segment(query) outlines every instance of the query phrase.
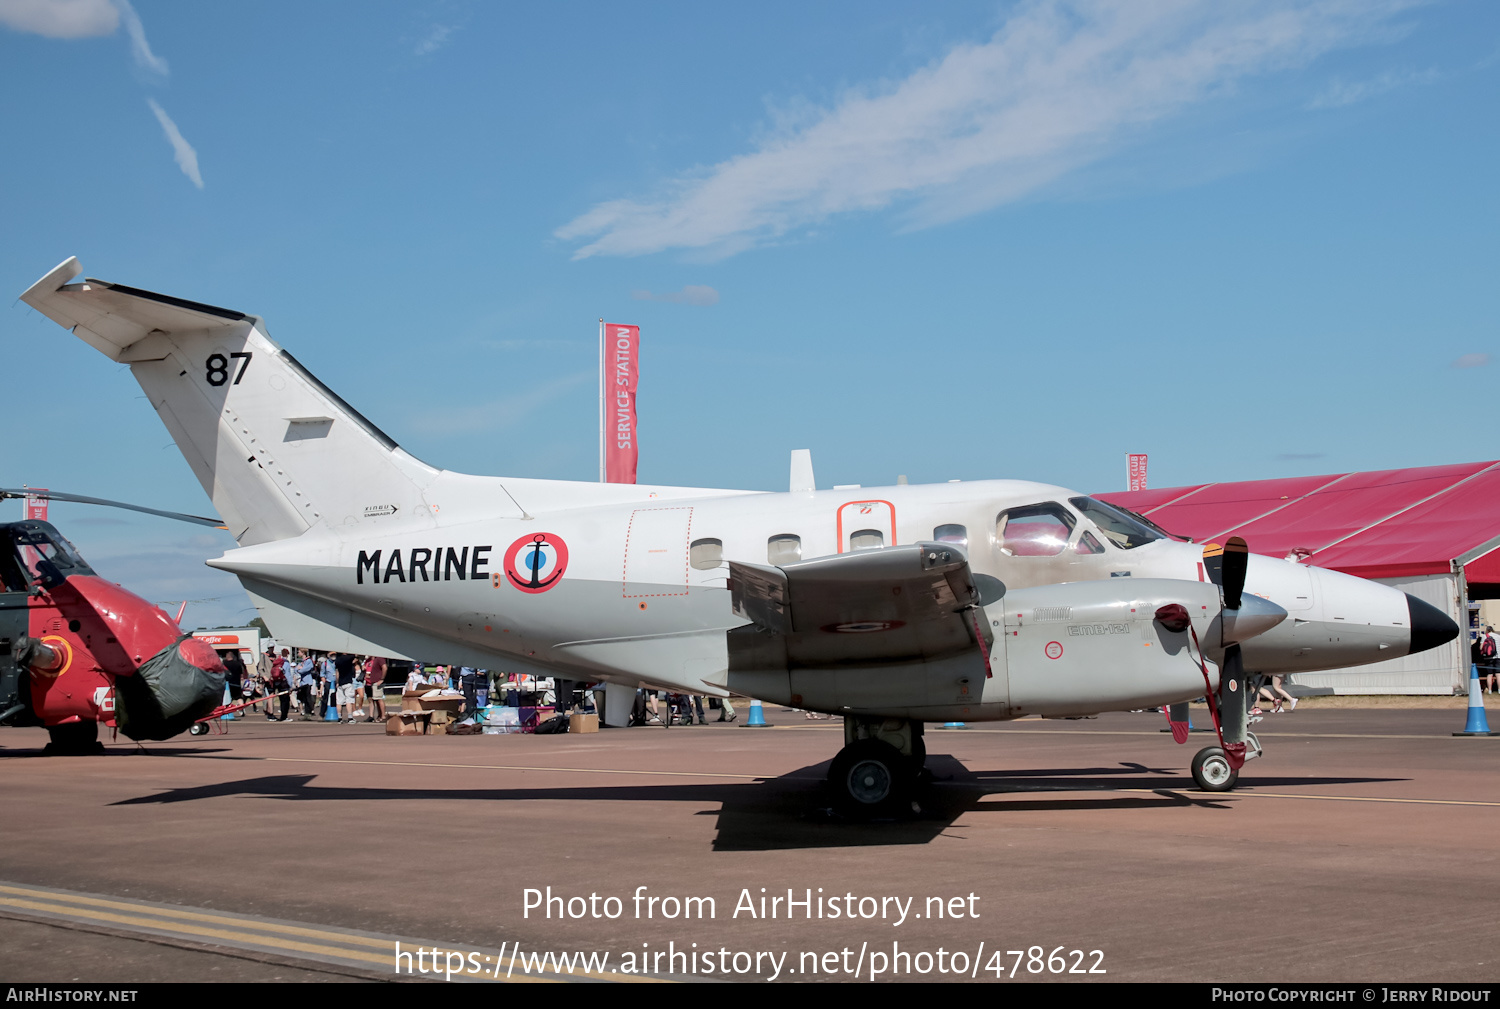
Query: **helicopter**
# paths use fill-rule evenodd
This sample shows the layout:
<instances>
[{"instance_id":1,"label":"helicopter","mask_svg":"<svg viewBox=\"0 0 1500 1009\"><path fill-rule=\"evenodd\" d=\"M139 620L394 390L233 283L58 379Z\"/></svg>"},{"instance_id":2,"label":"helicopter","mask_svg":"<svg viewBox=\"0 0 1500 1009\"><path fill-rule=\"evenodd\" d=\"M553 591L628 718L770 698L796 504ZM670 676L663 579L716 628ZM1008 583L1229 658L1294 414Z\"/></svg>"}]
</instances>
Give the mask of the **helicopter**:
<instances>
[{"instance_id":1,"label":"helicopter","mask_svg":"<svg viewBox=\"0 0 1500 1009\"><path fill-rule=\"evenodd\" d=\"M0 524L0 725L41 725L49 731L48 754L82 754L102 752L97 729L102 722L135 741L164 740L190 728L223 701L225 666L211 646L183 632L177 621L156 605L97 574L55 526L41 519ZM117 507L217 527L219 520L59 492L0 488L0 500L27 496Z\"/></svg>"}]
</instances>

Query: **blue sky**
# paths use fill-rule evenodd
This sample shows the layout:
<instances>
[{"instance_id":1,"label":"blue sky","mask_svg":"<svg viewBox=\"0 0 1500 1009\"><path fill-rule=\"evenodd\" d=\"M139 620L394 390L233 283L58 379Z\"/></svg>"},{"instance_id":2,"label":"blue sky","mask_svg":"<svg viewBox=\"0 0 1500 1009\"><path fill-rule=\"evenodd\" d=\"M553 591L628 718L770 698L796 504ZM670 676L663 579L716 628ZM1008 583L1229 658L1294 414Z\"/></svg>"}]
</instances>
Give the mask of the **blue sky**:
<instances>
[{"instance_id":1,"label":"blue sky","mask_svg":"<svg viewBox=\"0 0 1500 1009\"><path fill-rule=\"evenodd\" d=\"M774 4L208 4L110 0L0 0L0 288L15 295L70 254L93 276L260 314L276 339L416 456L456 471L589 480L596 478L596 319L642 325L641 481L784 490L789 449L811 447L820 486L1019 476L1100 491L1122 486L1126 452L1149 451L1153 486L1496 458L1487 420L1500 383L1497 185L1500 6L1487 2ZM17 301L0 314L11 407L0 459L0 485L32 484L199 513L212 508L129 374ZM233 541L159 520L55 505L54 518L99 570L157 600L190 598L189 626L250 617L233 580L201 566Z\"/></svg>"}]
</instances>

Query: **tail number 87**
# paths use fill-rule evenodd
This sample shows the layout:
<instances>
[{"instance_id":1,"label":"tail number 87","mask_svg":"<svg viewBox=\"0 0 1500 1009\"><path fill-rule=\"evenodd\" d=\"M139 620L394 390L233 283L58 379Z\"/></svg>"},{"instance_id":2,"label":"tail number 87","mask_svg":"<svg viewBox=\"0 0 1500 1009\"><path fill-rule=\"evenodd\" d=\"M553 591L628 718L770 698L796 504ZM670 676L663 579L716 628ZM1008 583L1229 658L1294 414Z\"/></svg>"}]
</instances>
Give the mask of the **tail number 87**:
<instances>
[{"instance_id":1,"label":"tail number 87","mask_svg":"<svg viewBox=\"0 0 1500 1009\"><path fill-rule=\"evenodd\" d=\"M222 353L214 353L206 359L206 379L211 386L218 387L224 385L228 380L231 359L238 359L240 363L232 384L238 385L244 376L252 356L252 352L231 352L227 358Z\"/></svg>"}]
</instances>

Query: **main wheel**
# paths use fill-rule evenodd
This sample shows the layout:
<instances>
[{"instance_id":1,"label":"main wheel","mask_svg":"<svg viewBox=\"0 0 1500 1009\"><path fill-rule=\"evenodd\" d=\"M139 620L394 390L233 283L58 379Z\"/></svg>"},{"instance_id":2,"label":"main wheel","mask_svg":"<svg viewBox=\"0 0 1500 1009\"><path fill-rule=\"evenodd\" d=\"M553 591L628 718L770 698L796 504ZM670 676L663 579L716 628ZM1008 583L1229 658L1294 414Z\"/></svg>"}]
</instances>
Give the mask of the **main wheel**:
<instances>
[{"instance_id":1,"label":"main wheel","mask_svg":"<svg viewBox=\"0 0 1500 1009\"><path fill-rule=\"evenodd\" d=\"M1237 783L1238 771L1231 767L1223 751L1219 746L1202 748L1195 756L1191 765L1192 776L1200 789L1207 792L1222 792L1232 790Z\"/></svg>"},{"instance_id":2,"label":"main wheel","mask_svg":"<svg viewBox=\"0 0 1500 1009\"><path fill-rule=\"evenodd\" d=\"M76 722L48 727L50 742L44 747L44 752L50 755L90 755L102 753L104 749L102 743L97 740L98 723L90 720Z\"/></svg>"},{"instance_id":3,"label":"main wheel","mask_svg":"<svg viewBox=\"0 0 1500 1009\"><path fill-rule=\"evenodd\" d=\"M845 815L855 819L866 819L903 813L907 807L912 776L909 761L890 745L876 740L860 740L842 749L830 765L829 784L833 794L835 808Z\"/></svg>"}]
</instances>

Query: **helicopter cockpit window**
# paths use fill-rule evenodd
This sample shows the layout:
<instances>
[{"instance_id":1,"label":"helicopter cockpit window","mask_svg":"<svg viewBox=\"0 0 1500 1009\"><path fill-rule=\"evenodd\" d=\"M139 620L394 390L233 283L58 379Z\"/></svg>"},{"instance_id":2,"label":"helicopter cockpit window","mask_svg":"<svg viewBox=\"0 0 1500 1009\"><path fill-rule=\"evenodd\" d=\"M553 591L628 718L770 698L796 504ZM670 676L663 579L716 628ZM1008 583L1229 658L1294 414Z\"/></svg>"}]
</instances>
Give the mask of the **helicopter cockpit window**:
<instances>
[{"instance_id":1,"label":"helicopter cockpit window","mask_svg":"<svg viewBox=\"0 0 1500 1009\"><path fill-rule=\"evenodd\" d=\"M0 591L13 592L25 592L29 588L27 575L20 563L16 552L7 545L4 549L0 549Z\"/></svg>"},{"instance_id":2,"label":"helicopter cockpit window","mask_svg":"<svg viewBox=\"0 0 1500 1009\"><path fill-rule=\"evenodd\" d=\"M1056 556L1066 548L1076 522L1075 516L1060 504L1050 502L1005 510L997 518L996 533L1001 549L1011 556Z\"/></svg>"},{"instance_id":3,"label":"helicopter cockpit window","mask_svg":"<svg viewBox=\"0 0 1500 1009\"><path fill-rule=\"evenodd\" d=\"M1120 549L1132 549L1163 538L1159 532L1129 513L1098 500L1087 497L1076 497L1068 499L1082 514L1093 522L1104 536Z\"/></svg>"},{"instance_id":4,"label":"helicopter cockpit window","mask_svg":"<svg viewBox=\"0 0 1500 1009\"><path fill-rule=\"evenodd\" d=\"M20 590L25 591L33 583L40 581L46 587L53 587L71 574L94 574L70 543L52 529L33 522L9 527L10 543L5 551L9 556L4 568L18 567L26 583ZM9 570L4 576L8 584L15 573Z\"/></svg>"}]
</instances>

